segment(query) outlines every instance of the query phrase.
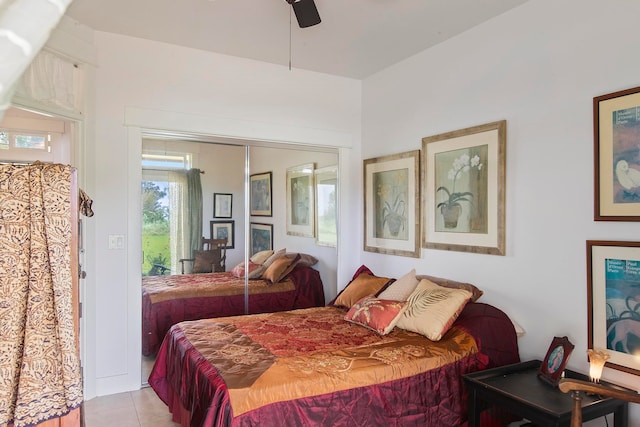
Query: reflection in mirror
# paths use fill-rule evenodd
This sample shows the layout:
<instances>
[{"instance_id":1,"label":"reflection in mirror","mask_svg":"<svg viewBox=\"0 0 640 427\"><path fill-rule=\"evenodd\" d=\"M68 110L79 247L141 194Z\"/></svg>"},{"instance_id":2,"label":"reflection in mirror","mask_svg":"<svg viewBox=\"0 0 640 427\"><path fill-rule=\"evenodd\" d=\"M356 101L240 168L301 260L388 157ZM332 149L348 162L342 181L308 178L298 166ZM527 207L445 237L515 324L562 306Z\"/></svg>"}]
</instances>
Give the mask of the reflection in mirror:
<instances>
[{"instance_id":1,"label":"reflection in mirror","mask_svg":"<svg viewBox=\"0 0 640 427\"><path fill-rule=\"evenodd\" d=\"M143 225L142 244L144 255L142 294L142 348L143 358L142 383L145 384L165 334L172 325L181 321L245 314L245 276L248 277L248 308L250 313L287 310L322 305L335 296L337 263L335 230L337 177L335 169L322 175L322 213L312 210L308 214L329 224L320 235L313 227L309 235L301 236L288 235L286 227L287 209L287 169L297 165L312 163L321 170L337 163L337 151L312 151L271 146L249 147L215 143L144 138L143 143L143 158L152 163L143 163L142 206ZM185 206L185 196L177 191L177 170L185 171L193 168L205 171L200 175L202 200L200 228L189 225L190 209L178 210L176 206ZM272 192L269 209L262 209L258 215L245 215L251 204L245 196L245 185L250 176L257 173L269 175ZM271 253L258 253L245 246L245 238L256 223L269 230L269 251L286 256L288 260L270 261ZM229 238L224 251L225 272L213 272L211 253L199 246L202 239L225 237ZM198 237L187 231L192 228L201 230ZM180 259L188 259L183 275ZM292 269L281 269L296 259ZM195 250L190 245L194 240L199 244ZM310 181L315 188L313 170ZM251 257L245 267L245 256ZM246 169L248 153L250 167ZM275 265L270 270L265 264Z\"/></svg>"},{"instance_id":2,"label":"reflection in mirror","mask_svg":"<svg viewBox=\"0 0 640 427\"><path fill-rule=\"evenodd\" d=\"M334 165L314 170L316 191L316 244L322 246L337 247L337 199L338 185L337 166Z\"/></svg>"}]
</instances>

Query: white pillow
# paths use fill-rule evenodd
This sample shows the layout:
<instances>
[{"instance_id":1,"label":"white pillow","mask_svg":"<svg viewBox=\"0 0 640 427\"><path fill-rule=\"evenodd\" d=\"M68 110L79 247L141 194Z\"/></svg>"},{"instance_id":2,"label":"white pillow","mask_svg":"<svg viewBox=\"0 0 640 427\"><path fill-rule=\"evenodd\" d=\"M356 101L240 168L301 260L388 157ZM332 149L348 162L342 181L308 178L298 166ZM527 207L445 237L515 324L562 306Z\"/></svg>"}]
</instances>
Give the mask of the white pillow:
<instances>
[{"instance_id":1,"label":"white pillow","mask_svg":"<svg viewBox=\"0 0 640 427\"><path fill-rule=\"evenodd\" d=\"M411 271L400 278L387 287L378 297L379 299L401 301L406 301L416 288L420 281L416 277L416 272L414 268Z\"/></svg>"}]
</instances>

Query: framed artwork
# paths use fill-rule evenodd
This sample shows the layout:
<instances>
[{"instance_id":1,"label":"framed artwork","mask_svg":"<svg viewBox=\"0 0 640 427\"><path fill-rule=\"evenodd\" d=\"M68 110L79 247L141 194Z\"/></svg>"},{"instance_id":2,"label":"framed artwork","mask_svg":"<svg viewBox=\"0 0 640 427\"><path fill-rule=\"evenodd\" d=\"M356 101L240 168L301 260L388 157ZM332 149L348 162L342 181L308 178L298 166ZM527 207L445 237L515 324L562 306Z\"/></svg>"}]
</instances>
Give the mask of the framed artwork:
<instances>
[{"instance_id":1,"label":"framed artwork","mask_svg":"<svg viewBox=\"0 0 640 427\"><path fill-rule=\"evenodd\" d=\"M640 362L637 357L640 352L640 242L616 241L587 241L588 348L606 349L610 356L604 366L640 376Z\"/></svg>"},{"instance_id":2,"label":"framed artwork","mask_svg":"<svg viewBox=\"0 0 640 427\"><path fill-rule=\"evenodd\" d=\"M232 201L233 195L228 193L214 193L213 210L214 214L214 218L232 218Z\"/></svg>"},{"instance_id":3,"label":"framed artwork","mask_svg":"<svg viewBox=\"0 0 640 427\"><path fill-rule=\"evenodd\" d=\"M422 138L422 163L423 189L422 200L424 208L423 247L429 248L499 255L505 255L505 185L506 163L506 121L504 120L428 137Z\"/></svg>"},{"instance_id":4,"label":"framed artwork","mask_svg":"<svg viewBox=\"0 0 640 427\"><path fill-rule=\"evenodd\" d=\"M267 173L262 173L250 175L250 215L255 216L272 216L272 172L265 172Z\"/></svg>"},{"instance_id":5,"label":"framed artwork","mask_svg":"<svg viewBox=\"0 0 640 427\"><path fill-rule=\"evenodd\" d=\"M315 206L314 171L315 165L311 163L287 169L286 178L286 196L287 208L286 221L287 219L286 231L288 235L307 237L315 237Z\"/></svg>"},{"instance_id":6,"label":"framed artwork","mask_svg":"<svg viewBox=\"0 0 640 427\"><path fill-rule=\"evenodd\" d=\"M544 359L541 364L538 375L542 379L555 386L557 385L561 378L565 367L570 356L575 346L566 337L554 337Z\"/></svg>"},{"instance_id":7,"label":"framed artwork","mask_svg":"<svg viewBox=\"0 0 640 427\"><path fill-rule=\"evenodd\" d=\"M640 87L633 88L596 97L593 101L594 121L594 169L595 187L594 220L599 221L640 221L640 143Z\"/></svg>"},{"instance_id":8,"label":"framed artwork","mask_svg":"<svg viewBox=\"0 0 640 427\"><path fill-rule=\"evenodd\" d=\"M337 165L316 169L314 173L316 204L315 218L316 230L316 244L322 246L337 247L337 212L338 174Z\"/></svg>"},{"instance_id":9,"label":"framed artwork","mask_svg":"<svg viewBox=\"0 0 640 427\"><path fill-rule=\"evenodd\" d=\"M226 249L233 249L235 245L234 220L229 220L227 221L210 221L210 235L212 239L227 239Z\"/></svg>"},{"instance_id":10,"label":"framed artwork","mask_svg":"<svg viewBox=\"0 0 640 427\"><path fill-rule=\"evenodd\" d=\"M273 250L273 224L254 223L250 223L250 238L251 250L250 252L251 256L258 252L265 250Z\"/></svg>"},{"instance_id":11,"label":"framed artwork","mask_svg":"<svg viewBox=\"0 0 640 427\"><path fill-rule=\"evenodd\" d=\"M373 252L412 257L420 257L420 205L419 201L420 191L419 170L420 154L419 150L363 160L364 180L364 250Z\"/></svg>"}]
</instances>

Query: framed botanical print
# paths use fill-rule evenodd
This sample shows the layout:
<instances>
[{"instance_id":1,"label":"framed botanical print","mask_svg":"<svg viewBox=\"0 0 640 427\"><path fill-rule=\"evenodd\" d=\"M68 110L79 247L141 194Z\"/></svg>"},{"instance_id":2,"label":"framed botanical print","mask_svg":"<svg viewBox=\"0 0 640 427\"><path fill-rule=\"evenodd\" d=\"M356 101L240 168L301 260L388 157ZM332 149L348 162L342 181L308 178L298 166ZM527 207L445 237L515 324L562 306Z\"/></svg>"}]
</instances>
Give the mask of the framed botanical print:
<instances>
[{"instance_id":1,"label":"framed botanical print","mask_svg":"<svg viewBox=\"0 0 640 427\"><path fill-rule=\"evenodd\" d=\"M420 217L419 150L363 160L364 178L364 250L374 252L413 257L420 257Z\"/></svg>"},{"instance_id":2,"label":"framed botanical print","mask_svg":"<svg viewBox=\"0 0 640 427\"><path fill-rule=\"evenodd\" d=\"M287 225L286 231L288 235L307 237L315 237L315 201L314 172L315 164L309 163L287 169L286 180L287 181L286 194L287 209L286 214Z\"/></svg>"},{"instance_id":3,"label":"framed botanical print","mask_svg":"<svg viewBox=\"0 0 640 427\"><path fill-rule=\"evenodd\" d=\"M250 215L255 216L272 216L272 172L266 172L250 175Z\"/></svg>"},{"instance_id":4,"label":"framed botanical print","mask_svg":"<svg viewBox=\"0 0 640 427\"><path fill-rule=\"evenodd\" d=\"M594 168L595 178L594 219L598 221L640 221L640 87L637 87L596 97L593 101L594 121Z\"/></svg>"},{"instance_id":5,"label":"framed botanical print","mask_svg":"<svg viewBox=\"0 0 640 427\"><path fill-rule=\"evenodd\" d=\"M496 122L423 138L422 142L423 200L424 212L423 247L430 248L500 255L505 255L505 185L506 163L506 120Z\"/></svg>"},{"instance_id":6,"label":"framed botanical print","mask_svg":"<svg viewBox=\"0 0 640 427\"><path fill-rule=\"evenodd\" d=\"M337 208L338 202L337 196L338 192L338 173L337 166L330 166L317 169L314 172L316 203L315 217L316 231L316 244L320 246L325 246L336 247L337 243L337 216L338 212Z\"/></svg>"}]
</instances>

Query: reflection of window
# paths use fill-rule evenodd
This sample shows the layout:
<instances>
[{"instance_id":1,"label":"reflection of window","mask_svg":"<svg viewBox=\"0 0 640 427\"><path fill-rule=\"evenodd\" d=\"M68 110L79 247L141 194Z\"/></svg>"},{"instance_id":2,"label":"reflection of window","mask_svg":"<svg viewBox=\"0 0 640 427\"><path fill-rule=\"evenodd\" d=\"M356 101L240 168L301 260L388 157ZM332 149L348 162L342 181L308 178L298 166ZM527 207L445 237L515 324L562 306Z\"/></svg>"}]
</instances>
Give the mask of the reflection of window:
<instances>
[{"instance_id":1,"label":"reflection of window","mask_svg":"<svg viewBox=\"0 0 640 427\"><path fill-rule=\"evenodd\" d=\"M5 149L9 149L13 148L18 149L45 150L50 151L51 134L47 133L29 132L14 132L6 130L2 130L0 133L0 148Z\"/></svg>"}]
</instances>

